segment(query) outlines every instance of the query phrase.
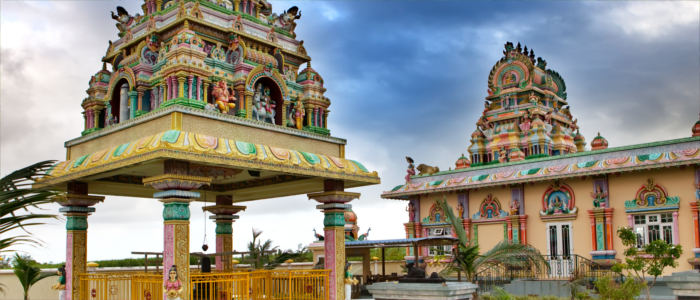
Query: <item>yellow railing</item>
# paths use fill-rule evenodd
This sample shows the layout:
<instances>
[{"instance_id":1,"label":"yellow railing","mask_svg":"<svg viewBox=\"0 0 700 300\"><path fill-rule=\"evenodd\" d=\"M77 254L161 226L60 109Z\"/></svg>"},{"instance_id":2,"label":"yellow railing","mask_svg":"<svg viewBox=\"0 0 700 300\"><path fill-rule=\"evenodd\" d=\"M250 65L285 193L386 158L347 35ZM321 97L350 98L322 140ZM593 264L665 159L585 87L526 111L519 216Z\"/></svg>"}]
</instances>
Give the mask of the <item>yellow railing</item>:
<instances>
[{"instance_id":1,"label":"yellow railing","mask_svg":"<svg viewBox=\"0 0 700 300\"><path fill-rule=\"evenodd\" d=\"M262 270L249 272L211 273L190 273L190 280L189 299L194 300L204 299L209 300L227 299L228 300L324 300L329 298L329 270ZM161 274L149 273L88 273L79 275L80 283L80 300L120 300L124 299L141 300L163 300L163 280Z\"/></svg>"}]
</instances>

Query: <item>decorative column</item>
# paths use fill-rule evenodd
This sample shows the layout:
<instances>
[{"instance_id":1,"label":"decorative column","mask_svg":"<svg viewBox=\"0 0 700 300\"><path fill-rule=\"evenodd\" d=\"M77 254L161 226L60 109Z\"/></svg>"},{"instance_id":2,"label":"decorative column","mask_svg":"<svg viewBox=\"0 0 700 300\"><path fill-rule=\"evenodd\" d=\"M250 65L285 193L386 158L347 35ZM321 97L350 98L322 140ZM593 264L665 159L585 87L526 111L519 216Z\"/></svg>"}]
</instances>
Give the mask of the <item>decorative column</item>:
<instances>
[{"instance_id":1,"label":"decorative column","mask_svg":"<svg viewBox=\"0 0 700 300\"><path fill-rule=\"evenodd\" d=\"M129 104L130 109L129 114L129 119L132 119L136 117L137 106L137 102L138 92L136 91L131 91L128 93L129 97Z\"/></svg>"},{"instance_id":2,"label":"decorative column","mask_svg":"<svg viewBox=\"0 0 700 300\"><path fill-rule=\"evenodd\" d=\"M696 199L694 202L690 202L691 213L693 221L693 228L692 232L694 233L694 247L692 250L694 254L694 257L688 260L690 264L696 267L700 264L700 226L699 222L700 214L699 216L700 206L700 167L695 169L695 179Z\"/></svg>"},{"instance_id":3,"label":"decorative column","mask_svg":"<svg viewBox=\"0 0 700 300\"><path fill-rule=\"evenodd\" d=\"M122 122L128 119L128 96L129 88L127 83L125 83L120 87L119 110L119 122Z\"/></svg>"},{"instance_id":4,"label":"decorative column","mask_svg":"<svg viewBox=\"0 0 700 300\"><path fill-rule=\"evenodd\" d=\"M158 198L163 204L164 233L163 268L163 281L167 280L170 268L175 267L184 291L178 296L183 300L189 300L190 281L189 264L190 259L189 242L189 222L190 214L189 203L201 195L197 192L191 191L211 182L211 178L187 175L189 171L189 163L167 159L164 163L164 175L143 178L143 184L161 191L154 193L154 198ZM163 299L167 298L163 294Z\"/></svg>"},{"instance_id":5,"label":"decorative column","mask_svg":"<svg viewBox=\"0 0 700 300\"><path fill-rule=\"evenodd\" d=\"M608 250L614 250L613 243L613 232L612 219L614 208L606 208L604 213L605 219L605 225L606 245L605 249ZM613 255L615 254L613 251Z\"/></svg>"},{"instance_id":6,"label":"decorative column","mask_svg":"<svg viewBox=\"0 0 700 300\"><path fill-rule=\"evenodd\" d=\"M197 95L196 99L201 101L203 99L203 95L202 91L203 81L201 77L197 77Z\"/></svg>"},{"instance_id":7,"label":"decorative column","mask_svg":"<svg viewBox=\"0 0 700 300\"><path fill-rule=\"evenodd\" d=\"M87 229L88 227L87 216L96 210L92 206L104 200L104 197L94 196L89 196L87 192L87 184L80 182L70 182L68 185L68 192L64 199L59 199L58 202L62 207L58 210L66 215L66 228L67 232L66 239L66 262L65 266L66 274L66 299L70 300L79 299L79 274L86 273L87 255Z\"/></svg>"},{"instance_id":8,"label":"decorative column","mask_svg":"<svg viewBox=\"0 0 700 300\"><path fill-rule=\"evenodd\" d=\"M232 234L233 232L232 225L239 216L235 214L246 209L246 206L236 206L232 205L233 201L233 197L230 195L217 195L216 200L216 205L203 207L202 209L215 215L209 217L216 222L216 226L215 232L216 234L216 253L228 253L230 254L217 255L215 259L216 265L216 270L221 271L229 271L233 269L232 260L231 261L233 251L232 240Z\"/></svg>"},{"instance_id":9,"label":"decorative column","mask_svg":"<svg viewBox=\"0 0 700 300\"><path fill-rule=\"evenodd\" d=\"M138 90L137 93L137 107L136 111L137 113L143 110L142 105L144 91L142 90Z\"/></svg>"},{"instance_id":10,"label":"decorative column","mask_svg":"<svg viewBox=\"0 0 700 300\"><path fill-rule=\"evenodd\" d=\"M528 244L527 237L527 232L526 228L527 220L528 215L520 215L519 218L520 225L520 229L521 243L525 245Z\"/></svg>"},{"instance_id":11,"label":"decorative column","mask_svg":"<svg viewBox=\"0 0 700 300\"><path fill-rule=\"evenodd\" d=\"M245 108L246 118L251 119L252 117L252 102L253 92L251 91L245 90L244 94L245 96Z\"/></svg>"},{"instance_id":12,"label":"decorative column","mask_svg":"<svg viewBox=\"0 0 700 300\"><path fill-rule=\"evenodd\" d=\"M203 101L206 103L208 103L208 91L209 83L208 81L204 81L203 84Z\"/></svg>"},{"instance_id":13,"label":"decorative column","mask_svg":"<svg viewBox=\"0 0 700 300\"><path fill-rule=\"evenodd\" d=\"M237 111L235 115L240 117L244 117L246 116L245 97L245 86L243 85L238 85L234 87L234 91L237 103L236 105Z\"/></svg>"},{"instance_id":14,"label":"decorative column","mask_svg":"<svg viewBox=\"0 0 700 300\"><path fill-rule=\"evenodd\" d=\"M187 79L183 76L177 76L177 84L178 82L177 90L177 94L176 98L179 98L184 97L184 89L185 79Z\"/></svg>"},{"instance_id":15,"label":"decorative column","mask_svg":"<svg viewBox=\"0 0 700 300\"><path fill-rule=\"evenodd\" d=\"M351 209L351 204L345 204L357 198L361 195L357 193L344 192L344 182L335 180L326 180L324 183L324 192L311 194L308 194L308 198L322 203L316 207L324 212L324 240L325 268L330 269L329 290L330 300L340 300L345 299L344 278L345 252L345 244L344 231L345 219L344 214L346 209Z\"/></svg>"},{"instance_id":16,"label":"decorative column","mask_svg":"<svg viewBox=\"0 0 700 300\"><path fill-rule=\"evenodd\" d=\"M188 83L188 99L194 99L193 94L193 81L194 77L193 75L189 75L187 78Z\"/></svg>"},{"instance_id":17,"label":"decorative column","mask_svg":"<svg viewBox=\"0 0 700 300\"><path fill-rule=\"evenodd\" d=\"M323 126L324 128L328 128L327 121L327 117L329 113L329 111L328 110L324 110L323 119Z\"/></svg>"},{"instance_id":18,"label":"decorative column","mask_svg":"<svg viewBox=\"0 0 700 300\"><path fill-rule=\"evenodd\" d=\"M234 0L234 9L235 11L239 11L240 9L240 0Z\"/></svg>"}]
</instances>

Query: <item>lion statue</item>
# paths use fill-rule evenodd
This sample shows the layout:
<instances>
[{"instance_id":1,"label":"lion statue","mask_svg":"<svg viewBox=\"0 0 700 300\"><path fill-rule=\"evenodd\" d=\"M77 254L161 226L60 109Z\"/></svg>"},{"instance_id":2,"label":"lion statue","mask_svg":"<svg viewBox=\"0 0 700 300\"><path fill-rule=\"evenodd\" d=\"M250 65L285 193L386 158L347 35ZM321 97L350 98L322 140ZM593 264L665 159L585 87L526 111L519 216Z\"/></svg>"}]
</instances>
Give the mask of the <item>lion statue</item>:
<instances>
[{"instance_id":1,"label":"lion statue","mask_svg":"<svg viewBox=\"0 0 700 300\"><path fill-rule=\"evenodd\" d=\"M429 166L425 164L421 164L416 168L419 172L418 176L428 175L432 175L439 172L439 167L435 166Z\"/></svg>"}]
</instances>

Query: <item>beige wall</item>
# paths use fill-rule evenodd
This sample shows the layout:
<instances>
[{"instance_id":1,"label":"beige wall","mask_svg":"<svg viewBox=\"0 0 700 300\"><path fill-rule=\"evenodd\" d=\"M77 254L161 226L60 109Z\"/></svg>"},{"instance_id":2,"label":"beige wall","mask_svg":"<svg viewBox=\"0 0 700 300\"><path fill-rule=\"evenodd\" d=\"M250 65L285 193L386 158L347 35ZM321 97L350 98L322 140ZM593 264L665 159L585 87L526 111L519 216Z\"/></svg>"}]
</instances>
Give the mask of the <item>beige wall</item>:
<instances>
[{"instance_id":1,"label":"beige wall","mask_svg":"<svg viewBox=\"0 0 700 300\"><path fill-rule=\"evenodd\" d=\"M5 300L23 300L23 291L19 281L12 270L0 270L0 283L3 287L5 293L0 293L0 299ZM53 300L58 299L58 292L49 288L58 282L58 276L46 278L36 283L29 291L29 299L34 300ZM50 270L42 270L48 272L55 272L55 268Z\"/></svg>"},{"instance_id":2,"label":"beige wall","mask_svg":"<svg viewBox=\"0 0 700 300\"><path fill-rule=\"evenodd\" d=\"M667 168L653 171L632 172L608 176L609 192L611 207L615 208L613 216L613 244L618 260L622 258L623 245L616 234L617 227L628 226L624 205L624 201L634 199L638 189L651 177L658 184L665 188L670 196L680 196L679 221L679 242L683 249L683 255L678 261L679 267L664 273L693 269L687 260L693 256L694 240L693 222L688 203L695 201L694 168ZM590 252L592 251L591 225L588 211L594 207L592 195L594 178L586 177L562 180L561 182L570 186L574 190L575 205L578 210L575 218L564 220L543 220L539 213L542 209L542 198L546 190L552 185L554 181L524 184L524 210L527 217L527 235L528 243L539 249L541 253L548 254L546 225L552 222L566 222L571 224L573 241L572 252L586 258L591 258ZM481 188L469 191L469 212L470 216L478 211L481 203L489 193L498 199L503 210L509 211L511 196L511 187L500 187ZM479 224L478 241L482 252L503 240L503 223ZM438 194L421 196L420 215L421 219L428 215L430 208ZM456 211L457 193L447 193L448 204Z\"/></svg>"},{"instance_id":3,"label":"beige wall","mask_svg":"<svg viewBox=\"0 0 700 300\"><path fill-rule=\"evenodd\" d=\"M611 206L616 208L613 218L613 225L615 230L621 226L628 226L627 215L624 211L624 201L634 199L637 191L642 185L646 183L648 178L653 178L655 183L665 188L669 196L676 196L680 197L678 222L679 226L679 242L684 252L678 262L680 264L674 271L682 271L692 269L691 265L686 261L693 256L694 240L694 232L692 227L693 221L690 213L689 202L695 201L694 172L694 168L668 168L661 171L647 171L609 177ZM620 239L613 239L614 249L618 251L618 259L623 248ZM665 272L666 275L671 272Z\"/></svg>"}]
</instances>

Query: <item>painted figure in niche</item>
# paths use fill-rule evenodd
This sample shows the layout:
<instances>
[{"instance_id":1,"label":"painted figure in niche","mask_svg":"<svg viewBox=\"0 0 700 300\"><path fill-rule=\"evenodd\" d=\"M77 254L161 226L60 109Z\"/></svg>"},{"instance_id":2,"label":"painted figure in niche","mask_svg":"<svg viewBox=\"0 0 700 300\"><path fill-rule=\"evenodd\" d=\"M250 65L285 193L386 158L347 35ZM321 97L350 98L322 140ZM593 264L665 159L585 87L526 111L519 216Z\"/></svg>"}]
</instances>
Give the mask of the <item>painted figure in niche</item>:
<instances>
[{"instance_id":1,"label":"painted figure in niche","mask_svg":"<svg viewBox=\"0 0 700 300\"><path fill-rule=\"evenodd\" d=\"M274 101L270 96L270 90L268 87L264 87L262 83L258 83L255 90L253 98L253 106L252 115L253 119L274 124L275 122L275 109L276 105Z\"/></svg>"},{"instance_id":2,"label":"painted figure in niche","mask_svg":"<svg viewBox=\"0 0 700 300\"><path fill-rule=\"evenodd\" d=\"M242 50L239 46L240 43L237 35L233 34L229 39L230 39L226 61L227 63L234 64L238 63L239 59L241 56Z\"/></svg>"},{"instance_id":3,"label":"painted figure in niche","mask_svg":"<svg viewBox=\"0 0 700 300\"><path fill-rule=\"evenodd\" d=\"M568 206L568 202L565 198L562 192L555 192L550 195L549 200L548 214L554 214L569 213L567 206Z\"/></svg>"},{"instance_id":4,"label":"painted figure in niche","mask_svg":"<svg viewBox=\"0 0 700 300\"><path fill-rule=\"evenodd\" d=\"M464 207L462 203L460 201L458 204L457 210L458 208L458 217L463 219L464 217Z\"/></svg>"},{"instance_id":5,"label":"painted figure in niche","mask_svg":"<svg viewBox=\"0 0 700 300\"><path fill-rule=\"evenodd\" d=\"M59 276L58 281L56 284L51 287L51 289L57 290L59 294L59 300L64 300L66 295L65 296L65 292L66 276L65 265L60 265L62 266L57 269L57 275Z\"/></svg>"},{"instance_id":6,"label":"painted figure in niche","mask_svg":"<svg viewBox=\"0 0 700 300\"><path fill-rule=\"evenodd\" d=\"M412 176L416 175L415 167L414 164L414 160L410 157L406 156L405 158L408 164L407 171L406 170L407 173L405 177L405 182L408 183L410 182Z\"/></svg>"},{"instance_id":7,"label":"painted figure in niche","mask_svg":"<svg viewBox=\"0 0 700 300\"><path fill-rule=\"evenodd\" d=\"M181 300L181 294L183 290L183 287L178 275L176 265L172 265L168 272L168 276L165 282L163 291L166 295L166 299L171 300Z\"/></svg>"},{"instance_id":8,"label":"painted figure in niche","mask_svg":"<svg viewBox=\"0 0 700 300\"><path fill-rule=\"evenodd\" d=\"M596 187L596 191L592 193L591 194L594 199L593 204L595 208L605 208L606 206L607 199L608 193L602 190L604 189L600 185Z\"/></svg>"},{"instance_id":9,"label":"painted figure in niche","mask_svg":"<svg viewBox=\"0 0 700 300\"><path fill-rule=\"evenodd\" d=\"M415 207L413 203L414 202L409 202L408 206L406 208L407 213L408 211L409 217L409 222L413 222L413 221L415 217Z\"/></svg>"},{"instance_id":10,"label":"painted figure in niche","mask_svg":"<svg viewBox=\"0 0 700 300\"><path fill-rule=\"evenodd\" d=\"M116 27L117 27L120 33L127 31L128 27L133 22L134 18L128 14L127 10L120 6L117 6L117 14L115 14L112 10L111 14L111 18L117 21Z\"/></svg>"},{"instance_id":11,"label":"painted figure in niche","mask_svg":"<svg viewBox=\"0 0 700 300\"><path fill-rule=\"evenodd\" d=\"M530 130L531 126L531 124L530 119L528 115L524 115L519 125L521 132L527 132Z\"/></svg>"},{"instance_id":12,"label":"painted figure in niche","mask_svg":"<svg viewBox=\"0 0 700 300\"><path fill-rule=\"evenodd\" d=\"M220 80L213 88L212 92L212 96L214 97L216 105L217 105L221 113L227 114L230 109L234 109L236 105L235 104L236 98L229 91L227 84L225 80Z\"/></svg>"},{"instance_id":13,"label":"painted figure in niche","mask_svg":"<svg viewBox=\"0 0 700 300\"><path fill-rule=\"evenodd\" d=\"M502 163L507 162L507 151L503 146L498 152L498 161Z\"/></svg>"},{"instance_id":14,"label":"painted figure in niche","mask_svg":"<svg viewBox=\"0 0 700 300\"><path fill-rule=\"evenodd\" d=\"M519 215L519 211L520 205L519 201L517 199L513 199L512 198L510 207L511 215Z\"/></svg>"}]
</instances>

